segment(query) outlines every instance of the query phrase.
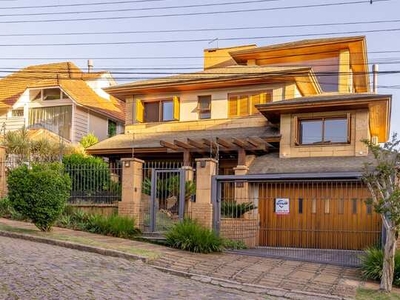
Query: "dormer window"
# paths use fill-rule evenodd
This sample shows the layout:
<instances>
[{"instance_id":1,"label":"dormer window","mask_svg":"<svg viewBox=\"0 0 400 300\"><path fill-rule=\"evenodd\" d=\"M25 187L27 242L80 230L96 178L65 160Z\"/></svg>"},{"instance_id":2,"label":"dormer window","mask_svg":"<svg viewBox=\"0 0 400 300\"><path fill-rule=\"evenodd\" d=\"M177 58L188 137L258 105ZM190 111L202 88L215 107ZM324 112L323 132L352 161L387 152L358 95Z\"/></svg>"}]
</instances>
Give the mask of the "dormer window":
<instances>
[{"instance_id":1,"label":"dormer window","mask_svg":"<svg viewBox=\"0 0 400 300\"><path fill-rule=\"evenodd\" d=\"M199 115L199 119L210 119L211 117L211 95L206 95L208 96L198 96L198 105L197 107Z\"/></svg>"},{"instance_id":2,"label":"dormer window","mask_svg":"<svg viewBox=\"0 0 400 300\"><path fill-rule=\"evenodd\" d=\"M297 139L296 144L303 145L310 145L333 144L345 144L350 143L350 132L349 128L350 120L350 116L349 115L345 116L329 117L297 119L298 126Z\"/></svg>"},{"instance_id":3,"label":"dormer window","mask_svg":"<svg viewBox=\"0 0 400 300\"><path fill-rule=\"evenodd\" d=\"M50 100L55 100L68 99L68 96L59 88L50 88L46 89L43 89L39 91L33 99L34 100L41 100L45 101Z\"/></svg>"}]
</instances>

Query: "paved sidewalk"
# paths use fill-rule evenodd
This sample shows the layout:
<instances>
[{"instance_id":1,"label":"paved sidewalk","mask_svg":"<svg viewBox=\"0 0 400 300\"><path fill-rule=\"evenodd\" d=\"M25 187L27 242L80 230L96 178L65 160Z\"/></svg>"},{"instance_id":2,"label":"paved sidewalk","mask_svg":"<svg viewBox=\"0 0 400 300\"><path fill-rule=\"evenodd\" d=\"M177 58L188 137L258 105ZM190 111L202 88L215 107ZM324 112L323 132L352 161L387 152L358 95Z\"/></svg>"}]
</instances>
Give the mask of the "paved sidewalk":
<instances>
[{"instance_id":1,"label":"paved sidewalk","mask_svg":"<svg viewBox=\"0 0 400 300\"><path fill-rule=\"evenodd\" d=\"M360 280L358 269L330 265L280 259L266 258L224 253L214 254L196 254L149 243L128 240L55 227L50 233L39 232L33 224L5 219L0 219L0 235L18 238L23 238L106 255L122 257L132 259L139 259L161 270L178 275L184 276L204 282L235 288L246 291L252 291L273 296L296 299L324 299L354 298L357 288L362 287L377 289L378 285L374 283L366 283Z\"/></svg>"}]
</instances>

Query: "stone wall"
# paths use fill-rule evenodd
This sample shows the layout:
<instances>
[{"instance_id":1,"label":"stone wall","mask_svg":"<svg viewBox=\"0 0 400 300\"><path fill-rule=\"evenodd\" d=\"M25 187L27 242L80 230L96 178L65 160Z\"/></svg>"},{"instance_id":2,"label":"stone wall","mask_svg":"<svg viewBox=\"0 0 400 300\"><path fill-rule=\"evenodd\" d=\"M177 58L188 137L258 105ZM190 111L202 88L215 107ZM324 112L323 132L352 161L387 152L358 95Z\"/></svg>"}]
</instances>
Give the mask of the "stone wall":
<instances>
[{"instance_id":1,"label":"stone wall","mask_svg":"<svg viewBox=\"0 0 400 300\"><path fill-rule=\"evenodd\" d=\"M75 208L73 209L78 209L82 210L87 213L92 214L97 214L107 216L113 215L118 213L118 203L114 203L116 204L69 204L68 206Z\"/></svg>"}]
</instances>

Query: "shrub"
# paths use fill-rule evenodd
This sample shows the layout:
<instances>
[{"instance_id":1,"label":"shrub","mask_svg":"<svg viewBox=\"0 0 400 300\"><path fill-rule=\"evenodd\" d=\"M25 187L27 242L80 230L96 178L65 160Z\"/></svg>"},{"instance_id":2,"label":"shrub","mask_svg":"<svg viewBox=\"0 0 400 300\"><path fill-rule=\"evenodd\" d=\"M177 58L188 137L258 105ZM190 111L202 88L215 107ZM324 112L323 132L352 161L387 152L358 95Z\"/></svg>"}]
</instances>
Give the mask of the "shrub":
<instances>
[{"instance_id":1,"label":"shrub","mask_svg":"<svg viewBox=\"0 0 400 300\"><path fill-rule=\"evenodd\" d=\"M176 224L167 232L166 237L166 242L169 246L183 250L199 253L204 253L219 252L223 250L223 240L215 234L216 233L203 227L196 222L190 219L185 219L184 221Z\"/></svg>"},{"instance_id":2,"label":"shrub","mask_svg":"<svg viewBox=\"0 0 400 300\"><path fill-rule=\"evenodd\" d=\"M91 215L88 219L86 226L86 230L90 232L124 238L128 238L132 237L138 233L137 229L135 229L135 223L134 219L124 216L113 215L109 216L95 215Z\"/></svg>"},{"instance_id":3,"label":"shrub","mask_svg":"<svg viewBox=\"0 0 400 300\"><path fill-rule=\"evenodd\" d=\"M49 164L34 164L31 169L24 165L15 169L10 172L7 181L9 193L9 199L16 212L29 219L42 231L49 231L54 223L63 211L66 201L70 195L71 183L69 176L64 174L62 165L58 163L51 163Z\"/></svg>"},{"instance_id":4,"label":"shrub","mask_svg":"<svg viewBox=\"0 0 400 300\"><path fill-rule=\"evenodd\" d=\"M86 134L88 135L83 136L79 142L85 149L99 142L98 138L92 133Z\"/></svg>"},{"instance_id":5,"label":"shrub","mask_svg":"<svg viewBox=\"0 0 400 300\"><path fill-rule=\"evenodd\" d=\"M111 179L111 174L107 164L100 158L90 156L86 156L78 154L73 154L68 156L64 156L63 161L65 168L66 172L70 175L72 182L72 190L84 192L85 196L92 195L96 193L102 191L107 190L110 185Z\"/></svg>"},{"instance_id":6,"label":"shrub","mask_svg":"<svg viewBox=\"0 0 400 300\"><path fill-rule=\"evenodd\" d=\"M380 280L382 275L384 253L382 249L375 247L370 247L364 251L365 253L360 257L361 261L361 274L363 279ZM396 251L395 257L394 278L394 284L400 286L400 251Z\"/></svg>"},{"instance_id":7,"label":"shrub","mask_svg":"<svg viewBox=\"0 0 400 300\"><path fill-rule=\"evenodd\" d=\"M223 247L226 249L234 250L243 249L247 249L247 247L245 243L241 240L237 240L225 239L223 241Z\"/></svg>"},{"instance_id":8,"label":"shrub","mask_svg":"<svg viewBox=\"0 0 400 300\"><path fill-rule=\"evenodd\" d=\"M234 201L225 201L221 202L221 214L223 217L232 218L240 218L243 214L256 208L252 202L240 203L238 204Z\"/></svg>"},{"instance_id":9,"label":"shrub","mask_svg":"<svg viewBox=\"0 0 400 300\"><path fill-rule=\"evenodd\" d=\"M12 212L12 206L10 200L6 197L2 199L0 199L0 217L7 218L11 218Z\"/></svg>"}]
</instances>

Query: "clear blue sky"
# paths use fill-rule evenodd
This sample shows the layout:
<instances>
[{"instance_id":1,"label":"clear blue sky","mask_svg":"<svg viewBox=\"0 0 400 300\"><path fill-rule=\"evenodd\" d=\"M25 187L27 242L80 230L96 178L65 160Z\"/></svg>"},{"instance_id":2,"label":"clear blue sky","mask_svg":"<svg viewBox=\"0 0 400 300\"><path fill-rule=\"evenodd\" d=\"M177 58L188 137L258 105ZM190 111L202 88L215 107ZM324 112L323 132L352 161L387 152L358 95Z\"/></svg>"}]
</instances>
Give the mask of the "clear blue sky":
<instances>
[{"instance_id":1,"label":"clear blue sky","mask_svg":"<svg viewBox=\"0 0 400 300\"><path fill-rule=\"evenodd\" d=\"M354 0L216 0L179 1L175 0L73 0L69 1L53 0L0 0L0 76L4 76L16 69L35 64L62 61L71 61L86 70L86 60L91 57L94 61L95 70L110 70L120 83L153 77L199 70L202 68L202 56L204 48L229 46L255 43L260 46L308 38L331 37L355 35L366 35L367 39L370 64L375 63L380 64L379 70L388 73L379 75L379 94L393 94L392 131L400 132L400 98L400 0L374 0L372 6L369 0L360 1ZM341 23L365 22L362 24L318 26L314 24ZM159 32L164 31L181 29L194 31L178 32ZM237 28L264 27L257 29L217 30ZM88 33L85 35L64 35L67 33ZM87 45L70 45L83 43L106 43ZM272 26L289 26L286 28L266 28ZM205 5L204 6L182 8L181 6ZM217 37L219 42L207 43ZM137 31L152 31L144 33L131 33ZM199 29L214 29L207 31L196 31ZM95 20L71 20L90 18ZM234 10L236 13L221 13ZM165 15L159 18L154 15ZM50 44L64 44L56 46ZM103 10L115 10L107 12Z\"/></svg>"}]
</instances>

